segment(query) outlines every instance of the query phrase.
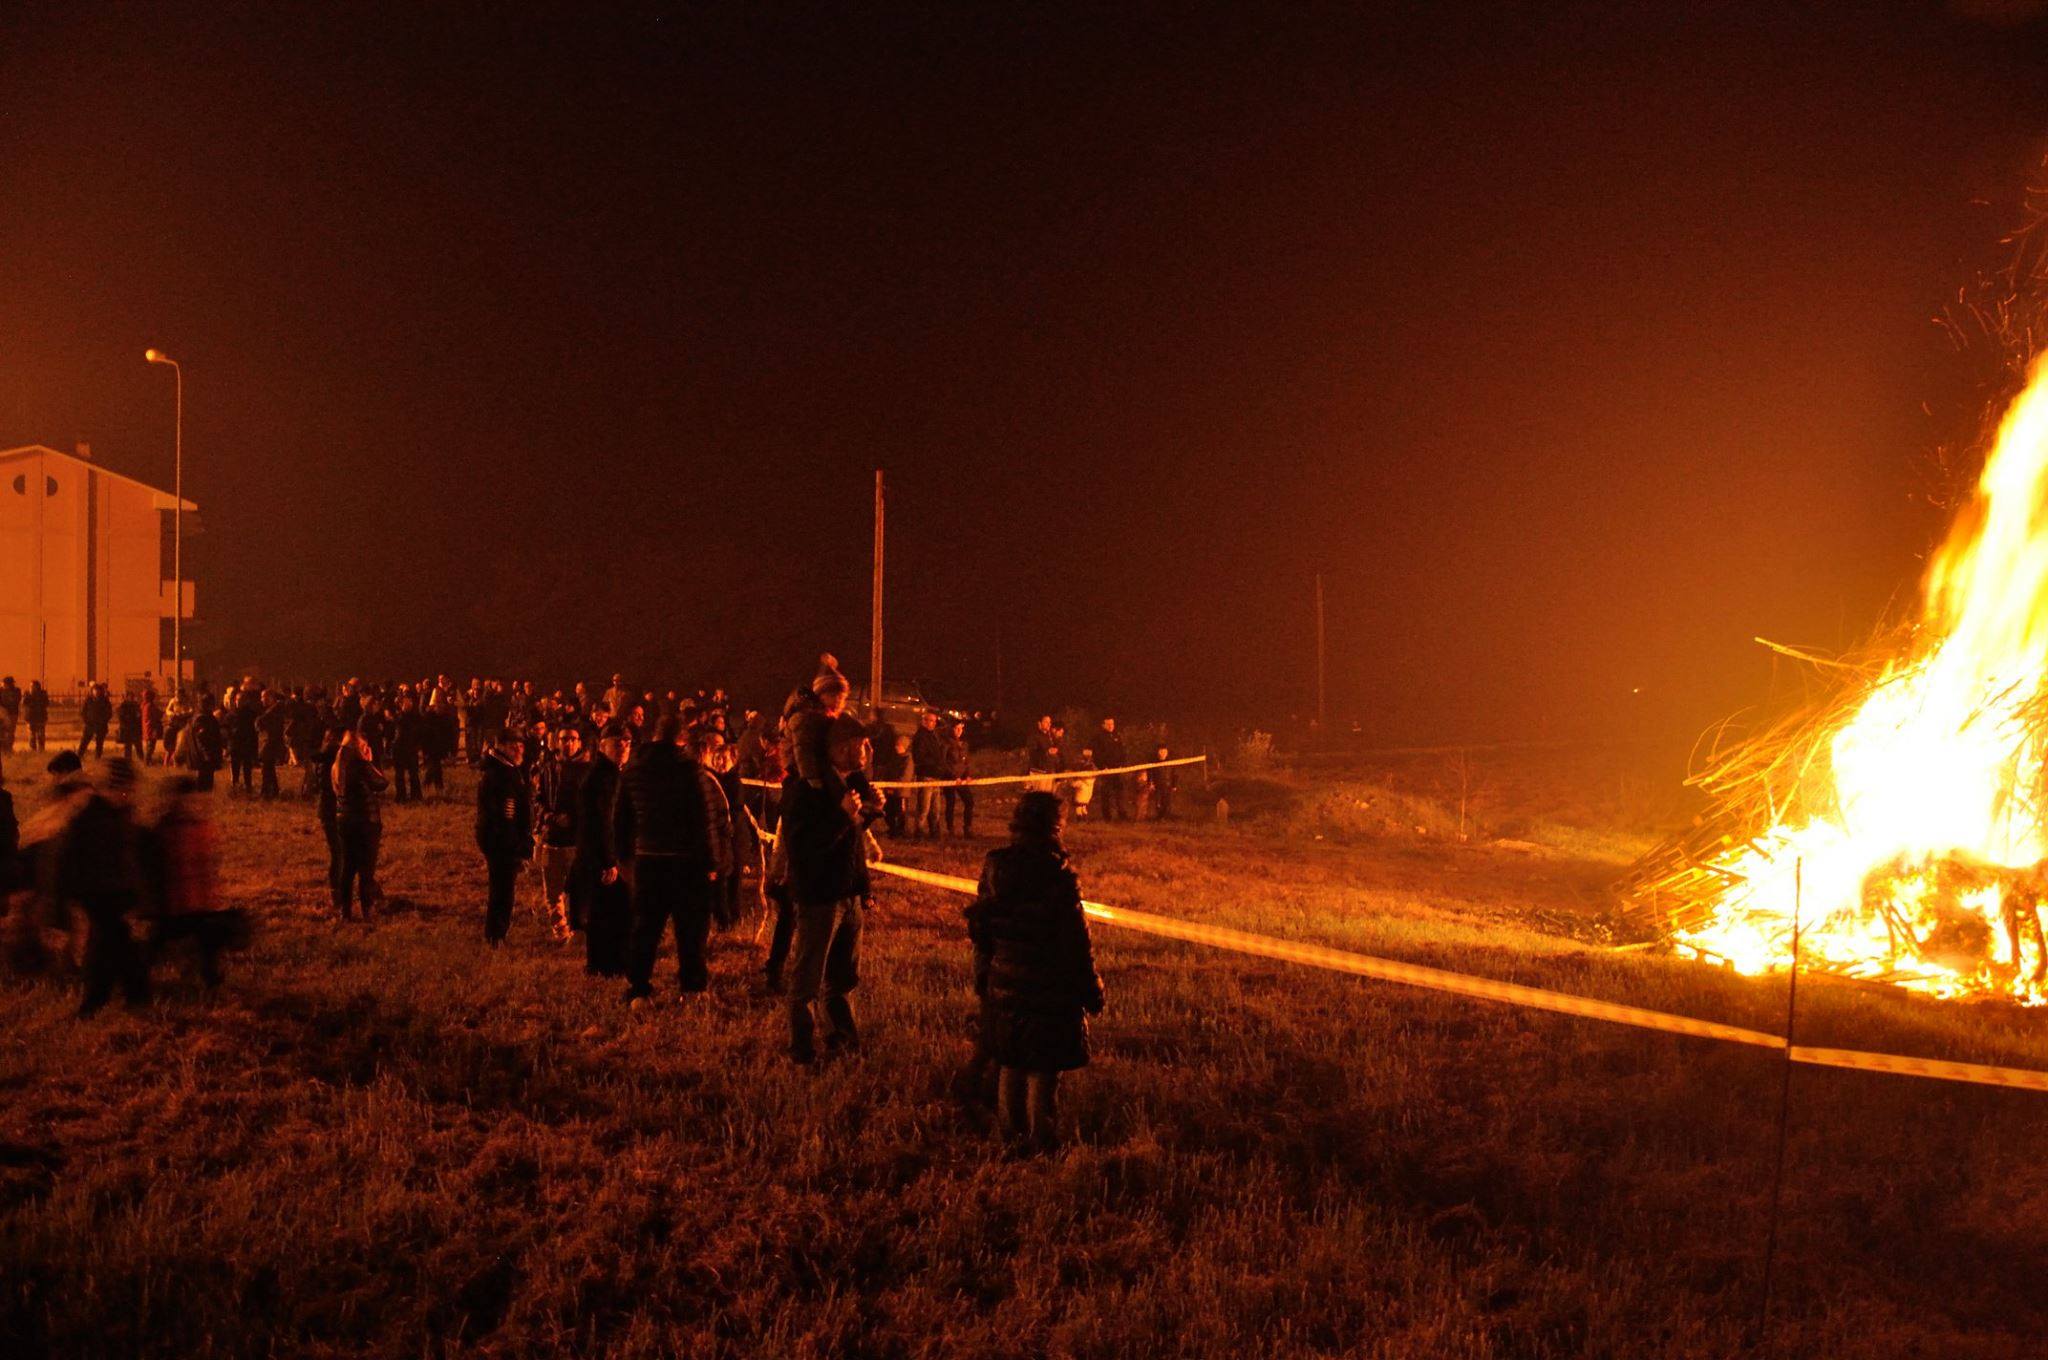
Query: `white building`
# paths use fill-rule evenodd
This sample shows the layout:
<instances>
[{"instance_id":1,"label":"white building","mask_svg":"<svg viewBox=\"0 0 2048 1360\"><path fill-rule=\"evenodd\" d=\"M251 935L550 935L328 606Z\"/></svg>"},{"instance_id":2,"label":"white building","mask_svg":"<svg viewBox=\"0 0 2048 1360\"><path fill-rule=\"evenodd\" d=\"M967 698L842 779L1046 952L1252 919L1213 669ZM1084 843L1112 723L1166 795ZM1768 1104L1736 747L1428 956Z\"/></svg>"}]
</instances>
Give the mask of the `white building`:
<instances>
[{"instance_id":1,"label":"white building","mask_svg":"<svg viewBox=\"0 0 2048 1360\"><path fill-rule=\"evenodd\" d=\"M116 692L147 680L163 691L170 676L176 591L173 568L173 495L97 465L82 443L72 455L39 445L0 450L0 675L12 675L23 688L37 678L54 694L76 693L89 681L107 680ZM192 619L195 591L188 580L183 591L184 618ZM187 500L183 507L188 516L197 508Z\"/></svg>"}]
</instances>

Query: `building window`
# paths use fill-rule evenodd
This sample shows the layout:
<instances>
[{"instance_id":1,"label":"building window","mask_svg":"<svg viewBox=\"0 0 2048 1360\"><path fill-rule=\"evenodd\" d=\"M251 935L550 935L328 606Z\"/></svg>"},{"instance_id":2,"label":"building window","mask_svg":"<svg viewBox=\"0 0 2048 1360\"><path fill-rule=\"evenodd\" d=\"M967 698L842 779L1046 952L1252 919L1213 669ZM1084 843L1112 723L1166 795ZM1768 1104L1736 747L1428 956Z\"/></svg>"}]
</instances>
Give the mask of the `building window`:
<instances>
[{"instance_id":1,"label":"building window","mask_svg":"<svg viewBox=\"0 0 2048 1360\"><path fill-rule=\"evenodd\" d=\"M19 474L13 480L12 485L14 490L17 495L26 495L26 474Z\"/></svg>"},{"instance_id":2,"label":"building window","mask_svg":"<svg viewBox=\"0 0 2048 1360\"><path fill-rule=\"evenodd\" d=\"M173 653L174 649L174 620L170 618L160 618L158 653L160 661L160 671L175 672Z\"/></svg>"},{"instance_id":3,"label":"building window","mask_svg":"<svg viewBox=\"0 0 2048 1360\"><path fill-rule=\"evenodd\" d=\"M173 510L158 510L159 524L160 561L159 580L168 582L176 580L176 534Z\"/></svg>"}]
</instances>

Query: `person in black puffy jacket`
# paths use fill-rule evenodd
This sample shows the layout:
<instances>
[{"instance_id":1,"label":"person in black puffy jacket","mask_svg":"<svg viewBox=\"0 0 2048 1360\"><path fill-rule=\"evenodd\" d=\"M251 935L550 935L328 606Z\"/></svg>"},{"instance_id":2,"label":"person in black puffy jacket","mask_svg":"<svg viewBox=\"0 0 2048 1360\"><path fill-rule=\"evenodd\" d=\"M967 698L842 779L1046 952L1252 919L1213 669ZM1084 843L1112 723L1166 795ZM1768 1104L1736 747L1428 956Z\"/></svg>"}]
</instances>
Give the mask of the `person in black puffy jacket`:
<instances>
[{"instance_id":1,"label":"person in black puffy jacket","mask_svg":"<svg viewBox=\"0 0 2048 1360\"><path fill-rule=\"evenodd\" d=\"M1077 882L1061 843L1064 805L1057 794L1031 791L1020 798L1011 823L1012 843L985 856L976 899L965 911L974 957L974 986L981 1003L981 1053L998 1067L999 1128L1041 1150L1051 1147L1056 1138L1056 1096L1059 1073L1084 1067L1089 1061L1087 1015L1100 1014L1105 1004Z\"/></svg>"},{"instance_id":2,"label":"person in black puffy jacket","mask_svg":"<svg viewBox=\"0 0 2048 1360\"><path fill-rule=\"evenodd\" d=\"M499 733L484 758L477 788L476 842L487 863L488 891L485 936L488 945L499 946L508 932L518 875L533 851L533 816L529 786L520 768L524 753L524 737L514 728Z\"/></svg>"},{"instance_id":3,"label":"person in black puffy jacket","mask_svg":"<svg viewBox=\"0 0 2048 1360\"><path fill-rule=\"evenodd\" d=\"M697 994L708 988L707 941L721 870L731 860L731 826L725 799L713 775L679 747L684 728L678 716L661 718L649 743L637 745L622 772L617 831L622 853L629 842L633 867L633 925L627 957L628 1001L643 1004L652 994L652 973L662 938L672 923L676 939L680 992Z\"/></svg>"}]
</instances>

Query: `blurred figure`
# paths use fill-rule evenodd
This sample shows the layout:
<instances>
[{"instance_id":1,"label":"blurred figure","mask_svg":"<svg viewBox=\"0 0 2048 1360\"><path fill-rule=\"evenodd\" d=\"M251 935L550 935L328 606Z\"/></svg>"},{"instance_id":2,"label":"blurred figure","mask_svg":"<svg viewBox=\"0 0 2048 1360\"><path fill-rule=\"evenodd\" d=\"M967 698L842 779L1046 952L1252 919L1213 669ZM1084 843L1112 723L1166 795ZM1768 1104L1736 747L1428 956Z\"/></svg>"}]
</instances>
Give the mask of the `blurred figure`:
<instances>
[{"instance_id":1,"label":"blurred figure","mask_svg":"<svg viewBox=\"0 0 2048 1360\"><path fill-rule=\"evenodd\" d=\"M144 957L132 935L127 915L139 908L142 882L136 831L129 806L136 775L131 762L117 756L107 771L105 790L88 794L66 829L56 859L54 900L77 905L86 919L85 988L78 1014L87 1017L102 1009L118 985L130 1005L140 1005L148 1000L148 981Z\"/></svg>"},{"instance_id":2,"label":"blurred figure","mask_svg":"<svg viewBox=\"0 0 2048 1360\"><path fill-rule=\"evenodd\" d=\"M358 906L363 920L368 921L382 896L375 874L381 851L381 801L389 780L375 765L370 744L359 728L346 731L337 749L330 779L335 794L337 830L342 852L337 906L342 920L349 920Z\"/></svg>"},{"instance_id":3,"label":"blurred figure","mask_svg":"<svg viewBox=\"0 0 2048 1360\"><path fill-rule=\"evenodd\" d=\"M1149 771L1152 799L1152 815L1155 820L1170 820L1172 813L1172 801L1177 788L1176 769L1162 768ZM1168 746L1161 745L1157 749L1155 759L1162 762L1171 758Z\"/></svg>"},{"instance_id":4,"label":"blurred figure","mask_svg":"<svg viewBox=\"0 0 2048 1360\"><path fill-rule=\"evenodd\" d=\"M1100 1015L1105 1002L1077 882L1062 844L1063 810L1058 795L1031 791L1020 798L1011 823L1011 845L990 852L984 860L977 897L965 912L974 958L974 989L981 1003L980 1052L998 1068L998 1113L1001 1132L1043 1152L1057 1142L1056 1100L1059 1074L1086 1066L1089 1060L1087 1015Z\"/></svg>"},{"instance_id":5,"label":"blurred figure","mask_svg":"<svg viewBox=\"0 0 2048 1360\"><path fill-rule=\"evenodd\" d=\"M231 701L228 722L228 754L231 777L231 791L253 795L255 791L254 777L261 744L261 737L258 724L262 712L260 699L252 687L243 686Z\"/></svg>"},{"instance_id":6,"label":"blurred figure","mask_svg":"<svg viewBox=\"0 0 2048 1360\"><path fill-rule=\"evenodd\" d=\"M6 788L4 767L0 767L0 914L4 914L7 895L17 887L25 876L22 870L20 855L20 828L12 795Z\"/></svg>"},{"instance_id":7,"label":"blurred figure","mask_svg":"<svg viewBox=\"0 0 2048 1360\"><path fill-rule=\"evenodd\" d=\"M220 955L245 944L249 933L246 912L217 908L218 847L215 829L196 799L192 779L185 777L175 781L169 803L152 830L155 919L149 960L160 958L167 947L188 941L196 951L198 976L205 987L217 986L221 980Z\"/></svg>"},{"instance_id":8,"label":"blurred figure","mask_svg":"<svg viewBox=\"0 0 2048 1360\"><path fill-rule=\"evenodd\" d=\"M1091 778L1079 778L1066 781L1066 791L1074 820L1084 820L1088 818L1095 793L1097 781ZM1069 767L1069 771L1088 771L1097 768L1092 748L1083 748L1078 757Z\"/></svg>"},{"instance_id":9,"label":"blurred figure","mask_svg":"<svg viewBox=\"0 0 2048 1360\"><path fill-rule=\"evenodd\" d=\"M876 735L872 765L875 781L879 784L898 783L906 780L911 774L910 737L894 734L886 726ZM899 788L883 789L884 822L888 833L893 839L905 836L907 828L905 791Z\"/></svg>"},{"instance_id":10,"label":"blurred figure","mask_svg":"<svg viewBox=\"0 0 2048 1360\"><path fill-rule=\"evenodd\" d=\"M533 818L530 792L519 767L524 757L524 738L517 730L502 730L488 745L477 787L476 842L486 861L488 888L484 938L493 949L501 945L510 927L517 876L533 852Z\"/></svg>"}]
</instances>

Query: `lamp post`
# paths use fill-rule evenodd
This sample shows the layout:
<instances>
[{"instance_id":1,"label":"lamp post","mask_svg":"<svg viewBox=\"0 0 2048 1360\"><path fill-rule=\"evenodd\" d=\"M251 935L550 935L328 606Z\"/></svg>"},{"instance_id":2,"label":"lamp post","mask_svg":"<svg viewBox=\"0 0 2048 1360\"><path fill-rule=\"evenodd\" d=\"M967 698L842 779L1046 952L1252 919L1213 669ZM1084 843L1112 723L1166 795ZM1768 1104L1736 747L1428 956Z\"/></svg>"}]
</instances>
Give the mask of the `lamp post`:
<instances>
[{"instance_id":1,"label":"lamp post","mask_svg":"<svg viewBox=\"0 0 2048 1360\"><path fill-rule=\"evenodd\" d=\"M183 602L182 539L182 369L178 363L156 348L148 348L145 353L147 363L169 365L174 371L175 408L174 431L174 583L175 598L173 622L173 697L182 695L183 675L182 630Z\"/></svg>"}]
</instances>

